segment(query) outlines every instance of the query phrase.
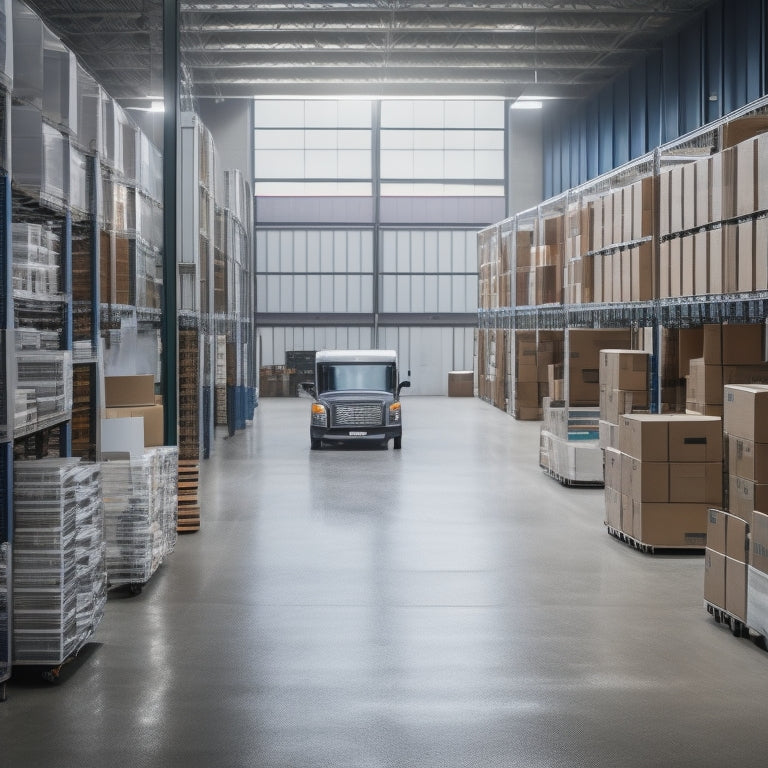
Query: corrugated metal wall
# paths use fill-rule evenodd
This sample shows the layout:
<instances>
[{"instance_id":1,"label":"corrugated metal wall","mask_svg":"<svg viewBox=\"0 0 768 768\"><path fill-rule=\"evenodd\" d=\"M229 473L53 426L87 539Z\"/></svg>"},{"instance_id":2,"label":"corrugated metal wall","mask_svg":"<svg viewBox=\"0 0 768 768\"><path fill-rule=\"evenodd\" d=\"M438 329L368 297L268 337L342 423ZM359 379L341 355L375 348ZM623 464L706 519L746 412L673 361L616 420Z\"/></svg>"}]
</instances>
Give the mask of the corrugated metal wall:
<instances>
[{"instance_id":1,"label":"corrugated metal wall","mask_svg":"<svg viewBox=\"0 0 768 768\"><path fill-rule=\"evenodd\" d=\"M768 79L766 67L768 0L719 0L705 13L695 18L680 32L665 41L661 54L651 54L585 105L552 107L551 119L545 121L544 144L544 198L585 182L684 134L735 110L764 95Z\"/></svg>"}]
</instances>

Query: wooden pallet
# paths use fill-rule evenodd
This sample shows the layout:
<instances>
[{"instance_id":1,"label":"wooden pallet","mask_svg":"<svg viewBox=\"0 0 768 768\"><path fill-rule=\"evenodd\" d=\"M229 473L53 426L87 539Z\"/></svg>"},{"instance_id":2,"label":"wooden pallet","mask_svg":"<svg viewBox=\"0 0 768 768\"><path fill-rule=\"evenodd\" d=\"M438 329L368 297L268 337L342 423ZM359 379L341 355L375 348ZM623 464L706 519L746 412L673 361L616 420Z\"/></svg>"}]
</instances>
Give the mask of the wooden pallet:
<instances>
[{"instance_id":1,"label":"wooden pallet","mask_svg":"<svg viewBox=\"0 0 768 768\"><path fill-rule=\"evenodd\" d=\"M180 459L178 473L178 505L177 532L197 532L200 528L199 483L199 461Z\"/></svg>"}]
</instances>

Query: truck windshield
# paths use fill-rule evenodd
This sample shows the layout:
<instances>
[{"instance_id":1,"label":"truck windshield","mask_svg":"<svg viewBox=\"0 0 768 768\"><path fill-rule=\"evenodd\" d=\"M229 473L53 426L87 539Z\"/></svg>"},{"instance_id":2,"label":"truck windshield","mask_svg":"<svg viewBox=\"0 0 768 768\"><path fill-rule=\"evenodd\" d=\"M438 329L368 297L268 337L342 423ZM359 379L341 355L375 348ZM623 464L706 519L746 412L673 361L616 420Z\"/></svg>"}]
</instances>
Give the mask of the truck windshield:
<instances>
[{"instance_id":1,"label":"truck windshield","mask_svg":"<svg viewBox=\"0 0 768 768\"><path fill-rule=\"evenodd\" d=\"M394 391L396 373L394 364L369 363L325 363L318 366L318 394L331 391L368 390L381 391Z\"/></svg>"}]
</instances>

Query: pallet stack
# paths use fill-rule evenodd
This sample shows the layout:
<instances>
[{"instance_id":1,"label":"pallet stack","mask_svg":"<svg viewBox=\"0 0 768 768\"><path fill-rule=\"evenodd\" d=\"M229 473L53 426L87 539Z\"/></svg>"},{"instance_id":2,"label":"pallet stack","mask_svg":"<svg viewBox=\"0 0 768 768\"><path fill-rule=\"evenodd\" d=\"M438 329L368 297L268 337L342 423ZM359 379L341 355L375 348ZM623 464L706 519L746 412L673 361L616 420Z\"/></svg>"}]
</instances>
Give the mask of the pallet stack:
<instances>
[{"instance_id":1,"label":"pallet stack","mask_svg":"<svg viewBox=\"0 0 768 768\"><path fill-rule=\"evenodd\" d=\"M200 464L198 460L180 459L178 470L178 507L177 532L184 533L197 532L200 528L199 480Z\"/></svg>"}]
</instances>

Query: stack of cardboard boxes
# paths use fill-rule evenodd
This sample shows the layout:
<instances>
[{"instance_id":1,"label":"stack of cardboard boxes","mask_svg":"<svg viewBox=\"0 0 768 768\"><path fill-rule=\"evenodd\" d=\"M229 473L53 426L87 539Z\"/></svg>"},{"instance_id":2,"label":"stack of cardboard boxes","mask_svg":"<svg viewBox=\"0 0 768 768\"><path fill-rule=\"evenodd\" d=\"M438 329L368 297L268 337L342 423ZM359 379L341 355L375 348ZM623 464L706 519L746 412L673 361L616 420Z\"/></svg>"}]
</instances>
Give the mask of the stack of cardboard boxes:
<instances>
[{"instance_id":1,"label":"stack of cardboard boxes","mask_svg":"<svg viewBox=\"0 0 768 768\"><path fill-rule=\"evenodd\" d=\"M726 511L711 509L709 516L704 588L705 601L752 627L748 595L753 588L755 622L765 627L768 604L760 601L768 582L766 538L768 516L767 491L768 471L768 386L735 386L724 388L724 426L728 452L729 493Z\"/></svg>"},{"instance_id":2,"label":"stack of cardboard boxes","mask_svg":"<svg viewBox=\"0 0 768 768\"><path fill-rule=\"evenodd\" d=\"M598 407L600 403L600 394L599 371L601 349L629 349L631 345L631 331L627 329L570 329L568 333L569 351L568 368L568 398L571 406L591 406Z\"/></svg>"},{"instance_id":3,"label":"stack of cardboard boxes","mask_svg":"<svg viewBox=\"0 0 768 768\"><path fill-rule=\"evenodd\" d=\"M556 215L542 219L538 224L541 233L537 239L537 244L533 244L533 231L521 230L517 232L516 269L516 306L542 305L563 302L563 257L564 215Z\"/></svg>"},{"instance_id":4,"label":"stack of cardboard boxes","mask_svg":"<svg viewBox=\"0 0 768 768\"><path fill-rule=\"evenodd\" d=\"M106 420L121 419L141 419L140 430L143 435L143 448L163 446L163 404L154 391L154 375L105 376L105 399L106 407L104 415ZM109 431L117 424L107 424L102 426Z\"/></svg>"},{"instance_id":5,"label":"stack of cardboard boxes","mask_svg":"<svg viewBox=\"0 0 768 768\"><path fill-rule=\"evenodd\" d=\"M620 417L624 414L648 410L649 404L649 385L650 353L636 350L601 350L599 375L600 389L600 446L618 448L618 436Z\"/></svg>"},{"instance_id":6,"label":"stack of cardboard boxes","mask_svg":"<svg viewBox=\"0 0 768 768\"><path fill-rule=\"evenodd\" d=\"M686 411L694 413L723 416L723 389L725 385L734 384L768 383L768 364L763 362L763 329L761 324L708 324L703 326L703 356L689 360L689 374L686 380Z\"/></svg>"},{"instance_id":7,"label":"stack of cardboard boxes","mask_svg":"<svg viewBox=\"0 0 768 768\"><path fill-rule=\"evenodd\" d=\"M563 353L563 333L558 331L516 331L515 336L515 373L513 403L513 415L519 420L538 420L542 418L543 399L550 396L549 379L550 366L562 365Z\"/></svg>"},{"instance_id":8,"label":"stack of cardboard boxes","mask_svg":"<svg viewBox=\"0 0 768 768\"><path fill-rule=\"evenodd\" d=\"M619 450L609 447L605 451L606 521L609 528L648 546L680 548L703 548L706 541L708 508L722 504L722 430L720 418L705 416L628 414L621 417L619 432Z\"/></svg>"}]
</instances>

